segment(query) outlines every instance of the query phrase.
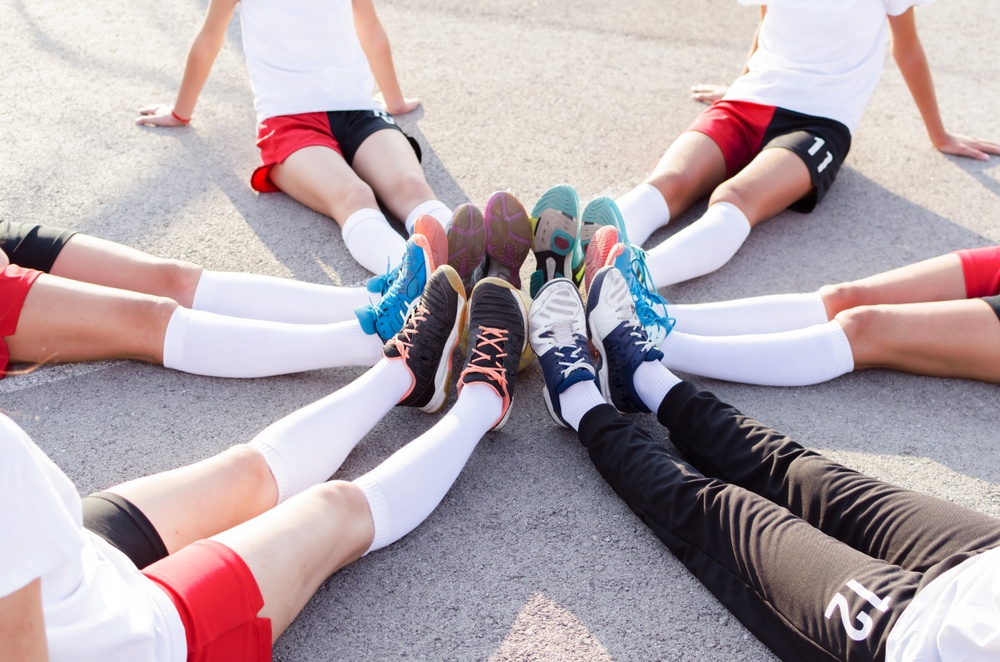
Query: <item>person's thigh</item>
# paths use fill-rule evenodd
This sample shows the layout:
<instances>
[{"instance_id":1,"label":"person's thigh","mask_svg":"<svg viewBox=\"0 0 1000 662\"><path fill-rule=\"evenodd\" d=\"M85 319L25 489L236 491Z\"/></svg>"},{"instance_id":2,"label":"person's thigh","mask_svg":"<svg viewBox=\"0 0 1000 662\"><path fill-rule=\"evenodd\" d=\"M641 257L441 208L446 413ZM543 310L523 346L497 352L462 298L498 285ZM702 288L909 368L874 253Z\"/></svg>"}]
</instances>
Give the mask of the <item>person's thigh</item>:
<instances>
[{"instance_id":1,"label":"person's thigh","mask_svg":"<svg viewBox=\"0 0 1000 662\"><path fill-rule=\"evenodd\" d=\"M676 217L683 213L695 201L707 195L726 179L726 163L722 150L716 142L706 134L696 131L684 131L670 146L661 158L646 182L657 188L661 193L666 201L672 217Z\"/></svg>"},{"instance_id":2,"label":"person's thigh","mask_svg":"<svg viewBox=\"0 0 1000 662\"><path fill-rule=\"evenodd\" d=\"M964 299L966 295L965 278L961 261L957 254L952 253L932 258L857 280L823 287L820 292L830 319L843 310L864 305L915 303Z\"/></svg>"},{"instance_id":3,"label":"person's thigh","mask_svg":"<svg viewBox=\"0 0 1000 662\"><path fill-rule=\"evenodd\" d=\"M710 197L710 204L728 202L739 208L753 226L777 214L805 196L812 190L813 186L809 169L799 156L790 150L780 149L765 149L737 174L717 187Z\"/></svg>"},{"instance_id":4,"label":"person's thigh","mask_svg":"<svg viewBox=\"0 0 1000 662\"><path fill-rule=\"evenodd\" d=\"M41 274L25 298L15 334L6 338L12 361L37 363L52 362L76 362L118 358L133 359L162 364L163 340L170 317L178 304L173 300L71 280L48 274Z\"/></svg>"},{"instance_id":5,"label":"person's thigh","mask_svg":"<svg viewBox=\"0 0 1000 662\"><path fill-rule=\"evenodd\" d=\"M353 212L366 208L377 208L377 202L371 188L356 174L339 153L329 147L313 145L295 151L281 163L274 166L270 173L271 179L281 190L294 199L319 213L329 216L342 225Z\"/></svg>"},{"instance_id":6,"label":"person's thigh","mask_svg":"<svg viewBox=\"0 0 1000 662\"><path fill-rule=\"evenodd\" d=\"M371 186L377 197L396 218L405 219L411 210L421 203L435 198L435 194L426 181L423 171L412 146L402 132L394 129L384 129L372 133L359 146L352 162L352 167L359 177Z\"/></svg>"},{"instance_id":7,"label":"person's thigh","mask_svg":"<svg viewBox=\"0 0 1000 662\"><path fill-rule=\"evenodd\" d=\"M124 245L83 234L76 234L65 245L51 268L50 274L73 280L170 298L185 307L190 307L203 269L199 266L191 263L157 257Z\"/></svg>"},{"instance_id":8,"label":"person's thigh","mask_svg":"<svg viewBox=\"0 0 1000 662\"><path fill-rule=\"evenodd\" d=\"M856 307L839 313L834 319L844 328L852 349L856 369L879 367L932 376L967 378L1000 384L1000 322L990 305L980 299Z\"/></svg>"}]
</instances>

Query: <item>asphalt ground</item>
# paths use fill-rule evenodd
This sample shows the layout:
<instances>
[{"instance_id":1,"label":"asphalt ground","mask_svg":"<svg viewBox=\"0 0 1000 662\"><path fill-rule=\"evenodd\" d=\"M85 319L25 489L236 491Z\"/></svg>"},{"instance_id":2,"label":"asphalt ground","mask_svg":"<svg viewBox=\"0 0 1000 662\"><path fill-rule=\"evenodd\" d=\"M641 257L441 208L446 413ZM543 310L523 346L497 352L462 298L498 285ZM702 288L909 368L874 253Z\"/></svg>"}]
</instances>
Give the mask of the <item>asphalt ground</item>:
<instances>
[{"instance_id":1,"label":"asphalt ground","mask_svg":"<svg viewBox=\"0 0 1000 662\"><path fill-rule=\"evenodd\" d=\"M447 498L423 526L392 547L364 558L328 580L274 649L277 660L492 659L639 660L764 660L772 657L675 559L603 483L572 434L553 425L540 398L541 376L536 364L519 376L510 423L483 440ZM168 131L137 128L131 120L144 103L172 100L206 0L64 3L51 0L4 0L0 5L3 79L0 89L0 218L60 225L215 269L259 272L320 283L359 285L368 275L348 256L336 225L279 194L256 196L246 183L257 159L251 97L235 20L189 128ZM425 105L400 123L423 144L427 179L447 204L483 203L492 191L509 188L529 206L553 183L573 183L584 201L598 194L620 195L638 182L701 108L687 93L696 82L727 82L739 72L756 24L756 11L727 0L638 0L632 3L416 0L379 2L404 90ZM719 272L663 291L674 302L696 302L817 288L965 247L989 245L1000 239L1000 159L978 162L942 156L931 147L896 67L890 60L835 187L814 214L785 212L757 229L734 259ZM76 366L51 366L0 381L0 404L75 482L82 493L207 457L253 436L268 423L354 380L362 370L344 369L245 381L202 378L134 362L115 361ZM860 471L994 515L1000 513L997 392L995 385L869 370L809 388L782 389L693 380L760 420ZM998 140L1000 15L987 0L952 0L916 10L947 127ZM364 473L439 418L401 409L392 411L352 454L337 476L349 479ZM651 239L656 243L693 220L705 209L703 202ZM635 419L655 430L649 415Z\"/></svg>"}]
</instances>

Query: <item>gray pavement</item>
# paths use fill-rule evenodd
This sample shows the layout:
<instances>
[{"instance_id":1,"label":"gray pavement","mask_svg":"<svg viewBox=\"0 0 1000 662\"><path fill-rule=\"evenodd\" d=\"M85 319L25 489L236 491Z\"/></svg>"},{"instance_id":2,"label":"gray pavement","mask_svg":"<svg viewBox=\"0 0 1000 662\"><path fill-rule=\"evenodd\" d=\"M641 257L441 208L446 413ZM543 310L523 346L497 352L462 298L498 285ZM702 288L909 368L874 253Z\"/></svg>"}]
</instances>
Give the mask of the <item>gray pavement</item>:
<instances>
[{"instance_id":1,"label":"gray pavement","mask_svg":"<svg viewBox=\"0 0 1000 662\"><path fill-rule=\"evenodd\" d=\"M603 483L572 434L553 425L544 409L539 369L534 365L518 378L514 411L506 428L485 437L448 497L422 527L392 547L371 555L329 579L275 648L278 660L488 659L765 660L772 656L673 558ZM336 225L279 194L256 196L246 182L256 162L253 112L236 21L189 128L170 131L141 130L130 123L139 105L173 98L188 47L204 13L205 0L67 3L50 0L2 0L0 20L4 81L0 86L0 218L61 225L215 269L252 271L322 283L360 285L367 275L347 254ZM484 202L493 190L510 188L528 205L552 183L572 182L583 197L622 193L642 179L671 139L701 110L686 94L695 82L728 82L740 68L755 27L756 12L729 0L639 0L631 3L425 0L380 2L405 93L422 98L425 107L401 122L423 143L428 178L445 203ZM695 302L786 291L806 291L957 249L1000 241L1000 159L982 163L945 157L932 150L899 73L890 60L836 187L813 215L782 214L755 231L738 256L721 271L665 292L673 301ZM362 370L343 369L248 381L201 378L130 361L51 367L0 381L0 404L85 492L205 457L250 438L266 424L354 380ZM694 379L750 414L857 469L995 515L1000 514L997 389L993 385L872 370L806 389L773 389ZM947 127L998 140L1000 15L987 0L950 0L917 11ZM337 477L352 478L366 471L437 419L411 410L393 410L349 458ZM661 240L699 215L704 203L652 239Z\"/></svg>"}]
</instances>

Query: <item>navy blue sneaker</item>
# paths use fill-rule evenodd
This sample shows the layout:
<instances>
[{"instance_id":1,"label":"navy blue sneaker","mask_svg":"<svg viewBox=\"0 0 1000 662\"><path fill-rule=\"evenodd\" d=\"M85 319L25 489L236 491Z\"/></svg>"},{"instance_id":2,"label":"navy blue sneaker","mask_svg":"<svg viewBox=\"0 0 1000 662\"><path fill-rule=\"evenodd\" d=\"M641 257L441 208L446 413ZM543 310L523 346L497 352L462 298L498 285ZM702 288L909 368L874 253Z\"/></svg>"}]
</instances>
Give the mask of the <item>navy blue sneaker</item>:
<instances>
[{"instance_id":1,"label":"navy blue sneaker","mask_svg":"<svg viewBox=\"0 0 1000 662\"><path fill-rule=\"evenodd\" d=\"M544 381L543 396L551 416L561 426L571 428L562 416L559 396L571 386L579 382L596 380L596 372L588 346L583 303L576 285L570 279L560 278L548 282L538 291L529 311L530 329L530 342L543 371Z\"/></svg>"},{"instance_id":2,"label":"navy blue sneaker","mask_svg":"<svg viewBox=\"0 0 1000 662\"><path fill-rule=\"evenodd\" d=\"M664 355L650 339L637 317L629 287L623 274L613 266L607 266L599 271L592 281L588 298L586 316L591 339L599 353L597 372L602 393L609 402L622 412L650 412L635 390L633 381L636 369L644 362L661 360Z\"/></svg>"},{"instance_id":3,"label":"navy blue sneaker","mask_svg":"<svg viewBox=\"0 0 1000 662\"><path fill-rule=\"evenodd\" d=\"M429 243L423 235L414 234L407 242L403 259L398 267L385 275L377 276L369 280L368 288L370 292L383 294L379 303L360 306L354 310L363 332L370 335L377 335L384 343L397 334L402 328L410 310L421 295L429 277L434 269Z\"/></svg>"}]
</instances>

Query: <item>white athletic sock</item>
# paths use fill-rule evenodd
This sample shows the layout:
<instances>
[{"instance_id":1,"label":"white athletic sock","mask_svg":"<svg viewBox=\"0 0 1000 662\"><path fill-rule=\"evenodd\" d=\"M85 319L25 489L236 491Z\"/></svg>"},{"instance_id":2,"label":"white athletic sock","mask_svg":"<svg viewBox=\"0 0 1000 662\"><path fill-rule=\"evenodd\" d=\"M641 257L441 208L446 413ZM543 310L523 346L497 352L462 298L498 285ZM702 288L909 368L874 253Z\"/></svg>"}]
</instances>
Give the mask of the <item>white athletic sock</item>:
<instances>
[{"instance_id":1,"label":"white athletic sock","mask_svg":"<svg viewBox=\"0 0 1000 662\"><path fill-rule=\"evenodd\" d=\"M406 241L391 227L383 214L375 209L366 208L356 211L347 218L342 229L342 235L346 246L351 254L363 267L376 274L386 273L387 268L395 268L400 262L405 250Z\"/></svg>"},{"instance_id":2,"label":"white athletic sock","mask_svg":"<svg viewBox=\"0 0 1000 662\"><path fill-rule=\"evenodd\" d=\"M562 417L573 430L578 430L580 422L584 415L595 407L606 403L595 381L583 381L575 383L558 396Z\"/></svg>"},{"instance_id":3,"label":"white athletic sock","mask_svg":"<svg viewBox=\"0 0 1000 662\"><path fill-rule=\"evenodd\" d=\"M501 416L502 404L496 392L488 385L472 383L463 388L453 408L428 431L402 448L373 470L353 481L365 494L373 516L375 532L373 541L366 553L382 548L396 541L411 531L430 515L451 487L481 438Z\"/></svg>"},{"instance_id":4,"label":"white athletic sock","mask_svg":"<svg viewBox=\"0 0 1000 662\"><path fill-rule=\"evenodd\" d=\"M813 293L772 295L719 302L696 304L672 304L669 308L670 315L676 320L675 329L689 335L712 336L771 333L802 328L827 322L828 318L824 302L818 292Z\"/></svg>"},{"instance_id":5,"label":"white athletic sock","mask_svg":"<svg viewBox=\"0 0 1000 662\"><path fill-rule=\"evenodd\" d=\"M820 383L850 372L854 369L853 353L846 335L837 321L831 321L806 328L776 333L733 336L696 336L677 331L670 333L660 346L666 355L662 362L668 369L729 381L771 386L796 386Z\"/></svg>"},{"instance_id":6,"label":"white athletic sock","mask_svg":"<svg viewBox=\"0 0 1000 662\"><path fill-rule=\"evenodd\" d=\"M452 211L440 201L435 199L423 202L416 206L409 214L405 220L405 226L408 234L412 235L414 231L414 225L417 218L422 215L430 215L439 221L446 232L451 225L452 217Z\"/></svg>"},{"instance_id":7,"label":"white athletic sock","mask_svg":"<svg viewBox=\"0 0 1000 662\"><path fill-rule=\"evenodd\" d=\"M725 201L710 206L702 217L647 252L646 264L657 287L662 287L694 278L717 270L730 260L747 238L751 229L748 218L735 206Z\"/></svg>"},{"instance_id":8,"label":"white athletic sock","mask_svg":"<svg viewBox=\"0 0 1000 662\"><path fill-rule=\"evenodd\" d=\"M363 287L341 287L316 284L262 275L204 270L195 291L192 309L236 317L304 324L320 324L354 320L354 308L368 303L372 295Z\"/></svg>"},{"instance_id":9,"label":"white athletic sock","mask_svg":"<svg viewBox=\"0 0 1000 662\"><path fill-rule=\"evenodd\" d=\"M659 362L653 361L647 361L638 366L633 377L633 384L637 393L642 401L652 413L656 414L663 400L671 389L682 381Z\"/></svg>"},{"instance_id":10,"label":"white athletic sock","mask_svg":"<svg viewBox=\"0 0 1000 662\"><path fill-rule=\"evenodd\" d=\"M670 219L670 212L667 204L662 194L652 184L644 183L636 187L615 201L621 213L624 220L630 243L635 246L641 246L655 230L666 225Z\"/></svg>"},{"instance_id":11,"label":"white athletic sock","mask_svg":"<svg viewBox=\"0 0 1000 662\"><path fill-rule=\"evenodd\" d=\"M382 341L377 336L364 334L357 320L332 324L294 324L238 318L178 307L168 322L163 345L163 366L199 375L235 378L251 378L346 366L372 366L381 358Z\"/></svg>"},{"instance_id":12,"label":"white athletic sock","mask_svg":"<svg viewBox=\"0 0 1000 662\"><path fill-rule=\"evenodd\" d=\"M356 380L328 396L281 419L264 429L249 445L260 450L266 460L277 485L280 502L330 478L357 444L398 402L411 386L412 377L402 361L384 359Z\"/></svg>"}]
</instances>

